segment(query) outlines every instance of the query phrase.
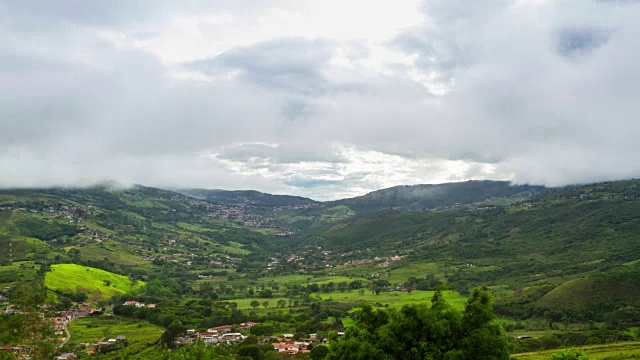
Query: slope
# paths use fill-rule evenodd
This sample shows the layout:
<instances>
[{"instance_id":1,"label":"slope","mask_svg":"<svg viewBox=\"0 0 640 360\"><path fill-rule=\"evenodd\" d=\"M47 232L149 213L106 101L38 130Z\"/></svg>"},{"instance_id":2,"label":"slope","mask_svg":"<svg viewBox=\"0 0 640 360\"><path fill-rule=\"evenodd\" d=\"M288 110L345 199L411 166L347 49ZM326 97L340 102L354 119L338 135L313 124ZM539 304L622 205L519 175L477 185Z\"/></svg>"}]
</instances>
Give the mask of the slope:
<instances>
[{"instance_id":1,"label":"slope","mask_svg":"<svg viewBox=\"0 0 640 360\"><path fill-rule=\"evenodd\" d=\"M247 205L260 207L291 206L315 204L318 203L311 199L298 196L282 195L275 195L252 190L242 190L232 191L215 189L211 190L205 189L178 189L177 192L215 203L230 205Z\"/></svg>"},{"instance_id":2,"label":"slope","mask_svg":"<svg viewBox=\"0 0 640 360\"><path fill-rule=\"evenodd\" d=\"M467 181L463 182L428 185L396 186L371 192L362 196L330 202L328 206L343 205L348 207L359 213L373 212L388 209L396 209L421 211L431 209L455 208L478 203L486 205L507 204L516 200L526 199L541 195L551 190L544 187L524 185L514 186L505 181Z\"/></svg>"},{"instance_id":3,"label":"slope","mask_svg":"<svg viewBox=\"0 0 640 360\"><path fill-rule=\"evenodd\" d=\"M105 300L116 294L123 294L140 287L144 286L144 282L140 281L133 282L127 277L99 269L72 264L56 264L51 266L51 272L46 273L45 284L50 290L59 291L82 292L87 294L90 300Z\"/></svg>"}]
</instances>

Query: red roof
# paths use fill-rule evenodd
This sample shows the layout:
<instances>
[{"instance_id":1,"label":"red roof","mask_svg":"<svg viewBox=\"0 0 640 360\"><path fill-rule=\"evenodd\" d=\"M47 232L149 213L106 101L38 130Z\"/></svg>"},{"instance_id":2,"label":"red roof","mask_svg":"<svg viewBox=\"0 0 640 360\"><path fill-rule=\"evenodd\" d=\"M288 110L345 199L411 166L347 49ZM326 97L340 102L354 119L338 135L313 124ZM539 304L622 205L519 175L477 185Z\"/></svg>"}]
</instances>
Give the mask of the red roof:
<instances>
[{"instance_id":1,"label":"red roof","mask_svg":"<svg viewBox=\"0 0 640 360\"><path fill-rule=\"evenodd\" d=\"M216 330L221 329L229 329L233 326L229 325L222 325L224 326L220 326L209 328L212 329Z\"/></svg>"}]
</instances>

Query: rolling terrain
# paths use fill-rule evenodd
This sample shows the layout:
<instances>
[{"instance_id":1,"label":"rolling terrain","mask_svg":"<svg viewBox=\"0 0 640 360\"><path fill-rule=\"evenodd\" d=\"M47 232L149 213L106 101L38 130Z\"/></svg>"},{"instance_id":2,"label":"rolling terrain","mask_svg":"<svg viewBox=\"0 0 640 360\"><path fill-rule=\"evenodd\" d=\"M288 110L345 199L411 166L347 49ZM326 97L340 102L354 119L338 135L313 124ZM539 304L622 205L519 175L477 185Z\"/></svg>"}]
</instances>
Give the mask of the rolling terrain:
<instances>
[{"instance_id":1,"label":"rolling terrain","mask_svg":"<svg viewBox=\"0 0 640 360\"><path fill-rule=\"evenodd\" d=\"M478 182L388 189L359 198L326 203L286 197L246 200L260 195L245 193L227 204L144 186L121 188L102 186L79 189L0 190L0 246L11 251L0 252L0 288L18 286L9 299L16 302L31 289L43 289L45 301L59 309L87 299L107 311L104 318L79 322L76 331L94 335L91 326L114 327L114 316L130 321L134 319L154 328L154 344L139 342L129 350L138 354L157 353L159 329L200 328L251 321L264 322L267 334L327 332L357 326L357 306L364 303L380 308L401 309L405 304L430 303L436 289L443 291L444 298L455 309L464 309L467 296L479 285L493 293L494 309L511 335L537 334L533 340L513 343L520 352L549 349L566 344L632 340L640 307L640 181L633 180L557 189L512 187L500 182ZM158 304L155 308L121 306L127 300ZM14 335L4 333L3 341L14 341Z\"/></svg>"}]
</instances>

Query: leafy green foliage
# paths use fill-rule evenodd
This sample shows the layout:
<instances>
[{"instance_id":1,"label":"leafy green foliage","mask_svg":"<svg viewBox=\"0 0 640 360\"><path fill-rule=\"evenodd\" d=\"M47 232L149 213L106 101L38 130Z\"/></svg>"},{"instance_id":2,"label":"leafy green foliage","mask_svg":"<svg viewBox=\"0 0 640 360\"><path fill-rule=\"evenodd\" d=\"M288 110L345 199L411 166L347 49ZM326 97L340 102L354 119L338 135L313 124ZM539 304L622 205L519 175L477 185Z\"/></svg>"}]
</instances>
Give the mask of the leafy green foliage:
<instances>
[{"instance_id":1,"label":"leafy green foliage","mask_svg":"<svg viewBox=\"0 0 640 360\"><path fill-rule=\"evenodd\" d=\"M406 305L399 311L375 310L366 304L358 314L358 326L347 329L345 337L331 342L328 359L502 359L509 359L509 344L500 326L492 323L494 317L489 294L477 288L468 300L464 312L461 314L446 303L439 292L434 295L431 308L423 304Z\"/></svg>"},{"instance_id":2,"label":"leafy green foliage","mask_svg":"<svg viewBox=\"0 0 640 360\"><path fill-rule=\"evenodd\" d=\"M564 350L553 354L549 359L552 360L588 360L588 357L586 353L582 350Z\"/></svg>"}]
</instances>

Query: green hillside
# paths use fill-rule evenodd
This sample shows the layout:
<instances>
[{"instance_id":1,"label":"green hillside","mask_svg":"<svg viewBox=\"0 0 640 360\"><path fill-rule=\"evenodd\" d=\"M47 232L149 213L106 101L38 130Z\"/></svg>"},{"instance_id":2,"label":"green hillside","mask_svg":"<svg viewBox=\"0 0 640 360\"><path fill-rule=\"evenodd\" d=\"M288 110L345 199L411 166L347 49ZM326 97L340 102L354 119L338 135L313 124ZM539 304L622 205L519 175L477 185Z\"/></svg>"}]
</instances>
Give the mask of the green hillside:
<instances>
[{"instance_id":1,"label":"green hillside","mask_svg":"<svg viewBox=\"0 0 640 360\"><path fill-rule=\"evenodd\" d=\"M432 275L441 276L453 288L464 293L478 284L497 289L499 298L507 298L511 292L529 288L546 289L524 302L534 306L560 308L573 305L568 299L584 297L580 301L603 305L601 312L614 307L618 300L630 300L640 304L640 284L636 281L623 281L618 273L610 273L613 269L633 268L634 261L640 258L640 181L628 181L594 185L550 193L542 197L504 207L470 210L457 210L429 213L387 211L356 216L316 231L308 240L324 249L350 253L367 249L370 256L406 255L406 260L392 266L401 268L412 263L436 263L440 270ZM536 302L545 293L562 283L564 285ZM523 302L521 298L507 301ZM599 274L608 274L603 277L595 277ZM577 278L584 279L565 283Z\"/></svg>"},{"instance_id":2,"label":"green hillside","mask_svg":"<svg viewBox=\"0 0 640 360\"><path fill-rule=\"evenodd\" d=\"M262 207L287 206L314 204L318 202L311 199L298 196L282 195L274 195L251 190L240 190L232 191L215 189L211 190L203 189L179 189L178 192L191 196L207 200L216 203L230 205L246 205Z\"/></svg>"},{"instance_id":3,"label":"green hillside","mask_svg":"<svg viewBox=\"0 0 640 360\"><path fill-rule=\"evenodd\" d=\"M51 272L46 273L44 284L50 289L56 291L82 292L87 294L91 300L105 300L117 294L123 294L144 286L144 282L140 281L133 282L127 277L102 270L73 264L56 264L51 266Z\"/></svg>"},{"instance_id":4,"label":"green hillside","mask_svg":"<svg viewBox=\"0 0 640 360\"><path fill-rule=\"evenodd\" d=\"M358 306L367 303L376 308L401 311L403 305L428 304L438 288L456 309L463 309L466 296L479 285L491 291L499 321L510 335L535 334L534 342L513 344L523 352L590 343L634 340L640 312L640 181L626 181L558 189L541 195L529 187L513 188L497 182L473 182L441 187L453 191L448 198L433 198L438 208L421 208L408 203L370 213L377 205L357 208L345 203L286 205L275 208L218 204L168 191L138 186L124 189L107 186L77 189L0 190L0 247L13 249L0 255L0 286L16 286L7 292L8 301L23 307L31 301L46 298L59 311L85 296L106 305L107 321L88 321L75 329L93 339L124 319L133 338L136 325L128 320L144 321L141 328L154 324L153 337L143 338L126 355L143 357L163 349L155 342L162 329L196 329L253 321L265 324L265 335L324 333L359 327ZM121 306L125 300L157 304L155 308ZM5 342L19 343L22 339L8 331ZM268 217L267 227L253 222ZM15 318L0 318L2 327Z\"/></svg>"},{"instance_id":5,"label":"green hillside","mask_svg":"<svg viewBox=\"0 0 640 360\"><path fill-rule=\"evenodd\" d=\"M615 303L621 306L640 306L640 267L639 269L612 272L589 278L580 278L569 281L555 288L546 294L536 302L540 305L555 308L568 309L583 308L587 308L599 303Z\"/></svg>"},{"instance_id":6,"label":"green hillside","mask_svg":"<svg viewBox=\"0 0 640 360\"><path fill-rule=\"evenodd\" d=\"M345 205L359 213L373 212L390 209L396 209L420 211L432 209L438 209L462 207L474 204L494 205L507 204L513 201L532 198L543 194L551 190L544 187L523 185L515 186L505 181L465 181L467 182L449 183L432 185L428 184L423 185L399 186L374 191L362 196L330 202L327 206Z\"/></svg>"}]
</instances>

